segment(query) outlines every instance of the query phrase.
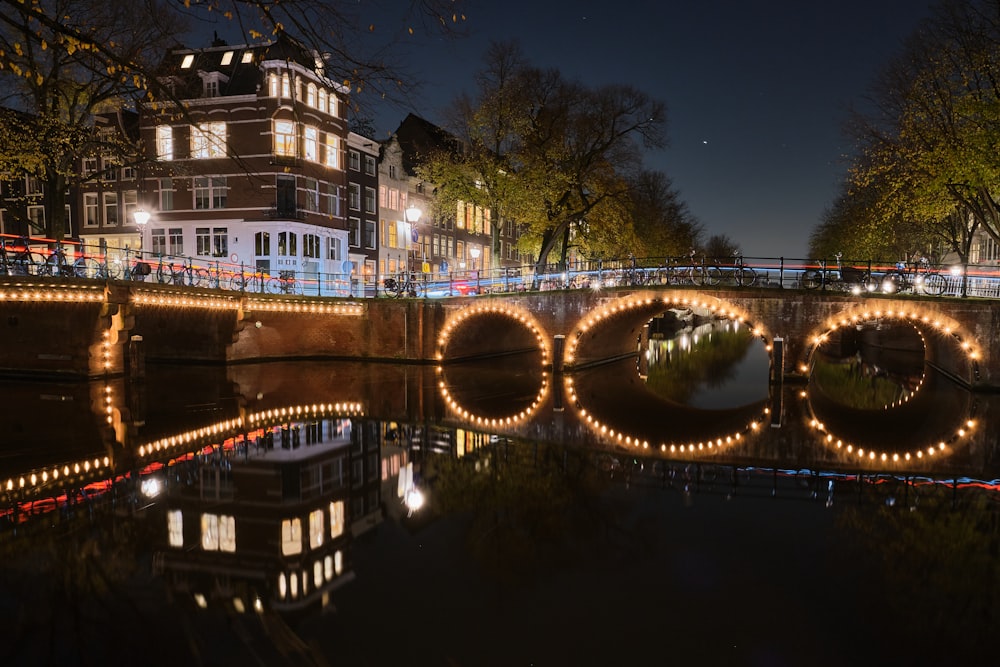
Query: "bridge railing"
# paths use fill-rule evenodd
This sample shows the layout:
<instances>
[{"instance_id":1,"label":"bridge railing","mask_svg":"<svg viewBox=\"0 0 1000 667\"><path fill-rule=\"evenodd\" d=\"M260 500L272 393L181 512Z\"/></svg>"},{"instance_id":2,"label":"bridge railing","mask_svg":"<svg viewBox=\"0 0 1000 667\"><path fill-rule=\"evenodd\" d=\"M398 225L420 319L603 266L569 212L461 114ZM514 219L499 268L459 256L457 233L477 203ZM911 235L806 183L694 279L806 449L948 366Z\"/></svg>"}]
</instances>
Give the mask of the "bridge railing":
<instances>
[{"instance_id":1,"label":"bridge railing","mask_svg":"<svg viewBox=\"0 0 1000 667\"><path fill-rule=\"evenodd\" d=\"M768 288L842 290L859 286L846 276L863 276L863 289L874 292L905 291L955 297L1000 298L1000 267L996 262L961 266L938 264L914 265L866 260L773 258L740 256L715 258L688 255L675 257L629 257L571 262L565 266L551 265L539 269L533 265L409 273L416 296L428 298L533 291L580 289L598 290L619 287L693 286L704 288ZM401 274L322 272L321 258L284 258L260 260L250 264L230 261L227 257L162 255L128 249L100 248L67 241L60 244L48 238L0 235L0 276L65 277L108 281L119 280L256 293L363 298L394 296L397 292L386 288L387 279L402 280ZM931 274L938 275L933 292L923 286L925 277Z\"/></svg>"}]
</instances>

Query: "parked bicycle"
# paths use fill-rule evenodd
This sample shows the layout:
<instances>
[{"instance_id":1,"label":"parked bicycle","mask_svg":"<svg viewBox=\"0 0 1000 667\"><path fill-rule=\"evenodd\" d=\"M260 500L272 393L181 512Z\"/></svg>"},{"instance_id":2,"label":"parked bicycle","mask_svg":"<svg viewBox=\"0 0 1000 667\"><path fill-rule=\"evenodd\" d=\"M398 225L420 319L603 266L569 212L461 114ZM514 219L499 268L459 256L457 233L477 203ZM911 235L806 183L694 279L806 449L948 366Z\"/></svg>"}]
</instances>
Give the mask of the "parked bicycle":
<instances>
[{"instance_id":1,"label":"parked bicycle","mask_svg":"<svg viewBox=\"0 0 1000 667\"><path fill-rule=\"evenodd\" d=\"M149 263L143 260L137 251L130 251L127 247L121 254L117 254L110 260L105 256L103 273L106 277L116 280L121 279L141 282L152 273L152 268ZM135 258L130 257L134 254Z\"/></svg>"},{"instance_id":2,"label":"parked bicycle","mask_svg":"<svg viewBox=\"0 0 1000 667\"><path fill-rule=\"evenodd\" d=\"M297 293L298 288L295 277L295 272L291 270L280 270L278 276L273 276L268 279L267 283L268 291L273 294L292 294Z\"/></svg>"},{"instance_id":3,"label":"parked bicycle","mask_svg":"<svg viewBox=\"0 0 1000 667\"><path fill-rule=\"evenodd\" d=\"M887 272L883 277L881 285L883 292L892 293L897 293L909 291L922 291L927 294L935 296L941 295L947 289L947 279L930 268L929 260L925 257L920 257L918 261L909 264L905 262L897 262L893 270Z\"/></svg>"},{"instance_id":4,"label":"parked bicycle","mask_svg":"<svg viewBox=\"0 0 1000 667\"><path fill-rule=\"evenodd\" d=\"M44 276L83 278L92 277L94 274L83 256L72 260L68 257L65 247L62 243L56 243L54 248L50 249L48 258L41 264L36 267L37 275Z\"/></svg>"},{"instance_id":5,"label":"parked bicycle","mask_svg":"<svg viewBox=\"0 0 1000 667\"><path fill-rule=\"evenodd\" d=\"M738 286L751 286L756 282L757 278L756 272L752 267L745 265L742 254L736 254L734 267L730 273L733 282Z\"/></svg>"},{"instance_id":6,"label":"parked bicycle","mask_svg":"<svg viewBox=\"0 0 1000 667\"><path fill-rule=\"evenodd\" d=\"M413 274L404 273L394 277L388 277L384 279L383 284L384 290L387 295L399 298L403 296L416 297L419 293L419 287Z\"/></svg>"},{"instance_id":7,"label":"parked bicycle","mask_svg":"<svg viewBox=\"0 0 1000 667\"><path fill-rule=\"evenodd\" d=\"M876 291L877 283L872 277L871 271L867 268L850 266L843 266L842 261L842 252L835 255L836 261L835 268L827 267L824 262L820 262L820 268L808 269L803 272L800 279L802 287L806 289L838 289L858 293Z\"/></svg>"},{"instance_id":8,"label":"parked bicycle","mask_svg":"<svg viewBox=\"0 0 1000 667\"><path fill-rule=\"evenodd\" d=\"M230 281L229 289L236 291L263 293L265 285L265 278L262 269L255 269L251 271L242 269L238 272L234 273Z\"/></svg>"},{"instance_id":9,"label":"parked bicycle","mask_svg":"<svg viewBox=\"0 0 1000 667\"><path fill-rule=\"evenodd\" d=\"M723 274L721 268L713 264L707 264L703 257L700 263L696 257L696 252L693 248L689 253L688 261L684 262L678 259L671 263L666 269L666 282L673 284L689 284L701 286L716 286L722 282Z\"/></svg>"},{"instance_id":10,"label":"parked bicycle","mask_svg":"<svg viewBox=\"0 0 1000 667\"><path fill-rule=\"evenodd\" d=\"M37 274L37 268L45 263L43 257L31 250L27 236L16 239L5 239L0 246L0 266L4 275L21 276Z\"/></svg>"}]
</instances>

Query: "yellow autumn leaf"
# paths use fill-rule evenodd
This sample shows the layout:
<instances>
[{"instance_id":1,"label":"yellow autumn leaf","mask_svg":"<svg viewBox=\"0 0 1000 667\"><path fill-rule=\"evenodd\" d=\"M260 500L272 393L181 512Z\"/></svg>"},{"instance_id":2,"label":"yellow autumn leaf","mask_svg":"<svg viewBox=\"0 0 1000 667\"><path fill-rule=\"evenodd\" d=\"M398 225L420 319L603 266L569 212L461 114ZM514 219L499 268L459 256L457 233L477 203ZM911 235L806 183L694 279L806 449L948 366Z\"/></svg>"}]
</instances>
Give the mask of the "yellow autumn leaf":
<instances>
[{"instance_id":1,"label":"yellow autumn leaf","mask_svg":"<svg viewBox=\"0 0 1000 667\"><path fill-rule=\"evenodd\" d=\"M410 35L414 34L414 31L412 27L410 27L408 28L408 32Z\"/></svg>"},{"instance_id":2,"label":"yellow autumn leaf","mask_svg":"<svg viewBox=\"0 0 1000 667\"><path fill-rule=\"evenodd\" d=\"M42 51L47 50L47 41L43 39L41 41L41 49L44 50Z\"/></svg>"}]
</instances>

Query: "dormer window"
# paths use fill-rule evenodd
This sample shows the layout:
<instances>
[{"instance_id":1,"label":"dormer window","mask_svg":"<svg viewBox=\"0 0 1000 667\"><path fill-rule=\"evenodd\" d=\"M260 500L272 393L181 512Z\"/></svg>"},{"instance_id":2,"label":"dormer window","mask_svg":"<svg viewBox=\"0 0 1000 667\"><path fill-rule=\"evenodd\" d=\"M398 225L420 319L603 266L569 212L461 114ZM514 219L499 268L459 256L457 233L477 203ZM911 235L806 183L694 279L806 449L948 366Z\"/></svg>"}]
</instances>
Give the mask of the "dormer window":
<instances>
[{"instance_id":1,"label":"dormer window","mask_svg":"<svg viewBox=\"0 0 1000 667\"><path fill-rule=\"evenodd\" d=\"M203 82L203 97L211 98L218 97L221 93L221 84L228 81L228 77L219 72L199 72Z\"/></svg>"},{"instance_id":2,"label":"dormer window","mask_svg":"<svg viewBox=\"0 0 1000 667\"><path fill-rule=\"evenodd\" d=\"M194 59L194 54L188 54L184 56L181 65L181 69L188 69L192 66Z\"/></svg>"},{"instance_id":3,"label":"dormer window","mask_svg":"<svg viewBox=\"0 0 1000 667\"><path fill-rule=\"evenodd\" d=\"M233 51L227 51L223 54L220 65L225 66L231 64L234 53Z\"/></svg>"},{"instance_id":4,"label":"dormer window","mask_svg":"<svg viewBox=\"0 0 1000 667\"><path fill-rule=\"evenodd\" d=\"M242 57L241 63L246 64L252 63L253 55L252 51L245 51Z\"/></svg>"}]
</instances>

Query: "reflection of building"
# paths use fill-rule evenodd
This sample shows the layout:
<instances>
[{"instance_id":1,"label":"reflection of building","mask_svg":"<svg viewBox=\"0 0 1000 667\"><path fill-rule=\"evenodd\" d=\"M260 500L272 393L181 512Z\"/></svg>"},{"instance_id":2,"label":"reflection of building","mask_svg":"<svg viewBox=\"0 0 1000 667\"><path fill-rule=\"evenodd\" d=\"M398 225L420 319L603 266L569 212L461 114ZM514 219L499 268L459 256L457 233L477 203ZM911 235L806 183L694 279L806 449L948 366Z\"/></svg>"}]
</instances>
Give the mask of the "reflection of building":
<instances>
[{"instance_id":1,"label":"reflection of building","mask_svg":"<svg viewBox=\"0 0 1000 667\"><path fill-rule=\"evenodd\" d=\"M202 453L168 468L171 472L164 501L166 534L155 560L158 569L176 590L186 591L199 606L219 605L236 612L271 610L286 613L328 604L331 591L350 579L347 555L351 536L350 522L359 523L369 512L378 512L377 443L367 446L363 428L355 428L350 419L334 418L286 424L252 432L248 441Z\"/></svg>"}]
</instances>

